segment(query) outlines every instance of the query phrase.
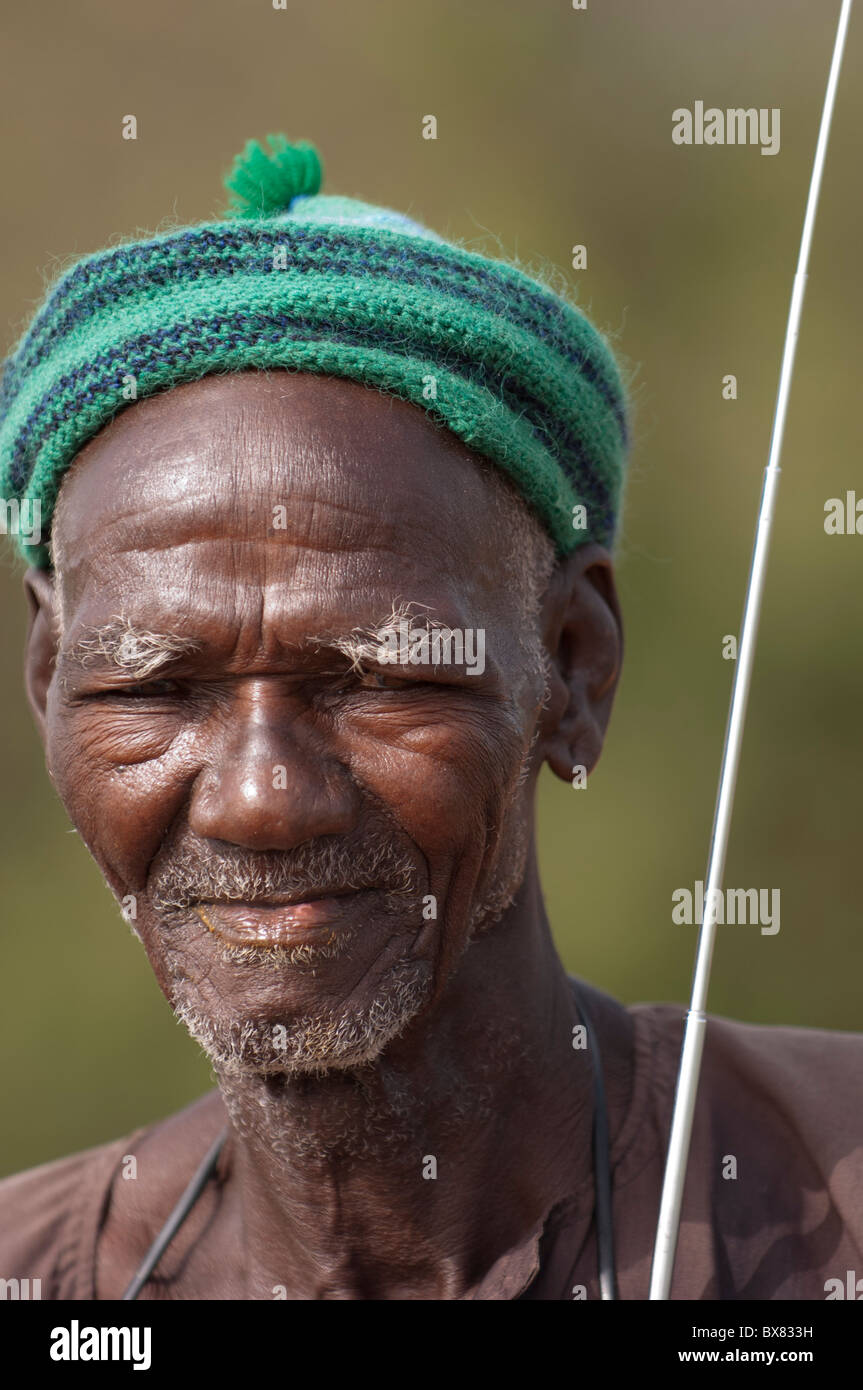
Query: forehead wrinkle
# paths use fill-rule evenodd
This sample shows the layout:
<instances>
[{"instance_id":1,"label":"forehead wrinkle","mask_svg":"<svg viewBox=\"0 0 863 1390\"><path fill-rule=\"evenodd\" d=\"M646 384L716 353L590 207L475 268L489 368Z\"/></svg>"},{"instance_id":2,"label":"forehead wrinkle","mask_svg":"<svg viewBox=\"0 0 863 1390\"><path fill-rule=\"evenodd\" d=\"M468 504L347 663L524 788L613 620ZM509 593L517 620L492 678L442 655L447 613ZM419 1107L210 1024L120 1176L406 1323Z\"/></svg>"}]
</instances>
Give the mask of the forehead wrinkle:
<instances>
[{"instance_id":1,"label":"forehead wrinkle","mask_svg":"<svg viewBox=\"0 0 863 1390\"><path fill-rule=\"evenodd\" d=\"M405 591L441 597L442 556L420 554L388 525L375 536L351 536L348 528L322 545L314 517L335 511L356 516L358 508L312 489L306 499L312 518L308 535L292 541L290 532L256 536L240 535L166 537L164 533L148 536L142 548L140 532L122 547L110 548L118 560L132 561L121 589L145 596L155 588L147 563L148 552L175 552L177 562L160 566L158 574L159 609L173 617L178 610L189 621L196 606L191 589L221 591L228 603L210 603L199 612L212 625L214 615L224 633L232 629L232 655L239 661L314 645L327 646L345 656L345 641L389 625ZM489 577L481 563L461 567L458 593L448 581L443 594L446 619L433 611L423 598L410 601L410 607L431 614L430 623L451 628L486 626L502 595L488 584ZM98 574L91 565L86 590L98 597L105 577L103 555ZM306 629L299 641L285 642L282 628L301 625ZM326 619L334 610L347 616L330 632ZM209 547L211 567L197 565L201 547ZM351 620L361 606L374 614L373 621ZM156 627L163 621L155 608L146 618ZM242 491L232 489L233 499L242 500ZM422 572L435 560L431 574ZM177 502L188 507L188 497ZM336 556L341 567L332 568Z\"/></svg>"},{"instance_id":2,"label":"forehead wrinkle","mask_svg":"<svg viewBox=\"0 0 863 1390\"><path fill-rule=\"evenodd\" d=\"M408 555L432 551L437 565L462 570L467 584L476 589L491 556L466 552L464 528L425 506L397 508L382 476L375 478L372 497L357 493L353 467L344 468L344 457L327 438L295 436L288 430L262 427L256 415L244 409L238 416L217 417L192 450L187 445L176 458L153 457L153 474L142 459L135 493L131 496L132 479L124 479L130 495L114 496L111 515L100 526L109 554L125 556L166 553L178 546L201 547L221 538L242 549L262 544L267 570L272 558L298 548L322 556L365 551L379 563L382 553L394 555L403 562ZM166 463L169 475L179 470L184 475L181 496L166 494L158 478ZM288 529L272 531L274 506L286 506ZM223 536L182 534L208 521L213 528L224 527ZM203 465L205 476L199 487L194 465Z\"/></svg>"},{"instance_id":3,"label":"forehead wrinkle","mask_svg":"<svg viewBox=\"0 0 863 1390\"><path fill-rule=\"evenodd\" d=\"M371 502L362 507L357 498L340 498L324 495L311 479L307 487L298 487L296 483L274 482L263 500L263 509L259 515L249 503L251 490L238 484L230 489L230 495L214 494L213 483L181 498L150 498L143 508L140 502L111 516L101 527L103 538L109 538L109 555L120 557L145 556L186 548L195 549L220 544L238 549L265 546L265 558L293 559L305 551L325 559L334 554L368 554L377 558L381 551L399 556L398 541L412 528L394 518L384 521ZM332 517L341 514L347 522L364 518L373 524L378 535L351 535L349 523L339 527L338 536L331 535ZM278 506L286 507L288 526L283 530L273 530L274 509ZM212 534L197 535L186 531L186 526L201 525L213 525ZM217 531L217 522L225 523L225 502L233 509L230 524ZM295 509L304 503L308 509L298 517Z\"/></svg>"},{"instance_id":4,"label":"forehead wrinkle","mask_svg":"<svg viewBox=\"0 0 863 1390\"><path fill-rule=\"evenodd\" d=\"M246 545L237 537L213 542L218 573L196 571L201 583L190 583L189 562L183 556L187 541L176 547L179 563L160 568L155 586L142 563L137 574L127 572L114 600L124 617L111 619L125 625L119 636L95 628L85 640L84 653L116 636L115 647L132 628L148 633L164 631L168 641L194 641L238 662L325 647L353 660L353 642L370 638L411 611L414 628L423 614L429 625L451 628L498 627L501 594L482 591L482 574L471 573L458 593L437 574L431 583L413 560L385 545L349 554L347 573L335 573L319 551L291 545L286 551L268 544L260 551L266 578L245 569ZM79 611L100 607L105 575L91 571ZM171 631L179 613L186 633L210 633L207 643ZM395 583L381 577L385 556L392 556ZM144 562L147 551L128 551L127 560L137 555ZM301 629L300 636L290 637L291 629ZM135 594L131 609L126 595ZM406 592L418 595L406 601ZM150 606L150 593L157 601Z\"/></svg>"}]
</instances>

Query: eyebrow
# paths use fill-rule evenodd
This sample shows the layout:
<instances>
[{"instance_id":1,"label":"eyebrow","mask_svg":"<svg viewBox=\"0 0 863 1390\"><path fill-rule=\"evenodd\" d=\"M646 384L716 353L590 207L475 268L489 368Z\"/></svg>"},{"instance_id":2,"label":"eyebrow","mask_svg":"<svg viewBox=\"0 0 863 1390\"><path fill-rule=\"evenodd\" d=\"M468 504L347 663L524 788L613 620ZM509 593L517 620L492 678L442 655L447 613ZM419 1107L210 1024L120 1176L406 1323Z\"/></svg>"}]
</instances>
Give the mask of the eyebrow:
<instances>
[{"instance_id":1,"label":"eyebrow","mask_svg":"<svg viewBox=\"0 0 863 1390\"><path fill-rule=\"evenodd\" d=\"M204 644L194 638L138 628L122 615L116 615L105 625L86 628L82 636L62 653L64 660L83 669L104 666L112 667L135 680L145 680L174 663L201 650ZM452 631L449 625L433 616L428 605L405 601L392 604L391 612L379 622L356 627L346 634L332 633L306 636L303 645L317 651L333 651L348 661L352 670L360 670L364 664L380 664L380 647L390 633ZM425 614L417 614L413 609L427 609Z\"/></svg>"},{"instance_id":2,"label":"eyebrow","mask_svg":"<svg viewBox=\"0 0 863 1390\"><path fill-rule=\"evenodd\" d=\"M105 626L85 628L85 633L63 653L64 660L85 669L101 665L111 666L134 679L144 680L181 658L199 650L201 645L196 639L136 628L129 620L121 616L114 616Z\"/></svg>"},{"instance_id":3,"label":"eyebrow","mask_svg":"<svg viewBox=\"0 0 863 1390\"><path fill-rule=\"evenodd\" d=\"M448 624L434 617L428 605L404 601L393 605L390 613L379 623L357 627L345 635L324 635L308 639L318 648L335 650L349 661L352 670L360 670L364 664L380 664L380 649L391 633L400 637L420 632L431 632L437 630L443 633L453 631ZM420 615L411 611L417 608L425 608L427 613Z\"/></svg>"}]
</instances>

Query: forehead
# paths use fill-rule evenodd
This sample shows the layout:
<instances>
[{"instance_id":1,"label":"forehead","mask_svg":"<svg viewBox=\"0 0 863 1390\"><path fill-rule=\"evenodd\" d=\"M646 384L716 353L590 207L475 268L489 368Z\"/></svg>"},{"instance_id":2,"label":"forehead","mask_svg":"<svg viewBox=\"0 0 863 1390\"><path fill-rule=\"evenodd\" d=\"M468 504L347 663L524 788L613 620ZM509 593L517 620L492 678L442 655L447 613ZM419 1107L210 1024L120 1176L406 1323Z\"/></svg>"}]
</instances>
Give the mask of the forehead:
<instances>
[{"instance_id":1,"label":"forehead","mask_svg":"<svg viewBox=\"0 0 863 1390\"><path fill-rule=\"evenodd\" d=\"M398 595L432 602L463 622L494 599L500 552L490 489L469 450L416 406L347 380L274 372L211 377L143 401L123 412L81 452L66 483L59 518L64 610L79 609L88 619L106 610L174 614L200 607L237 619L269 602L276 609L321 607L380 608L380 599Z\"/></svg>"}]
</instances>

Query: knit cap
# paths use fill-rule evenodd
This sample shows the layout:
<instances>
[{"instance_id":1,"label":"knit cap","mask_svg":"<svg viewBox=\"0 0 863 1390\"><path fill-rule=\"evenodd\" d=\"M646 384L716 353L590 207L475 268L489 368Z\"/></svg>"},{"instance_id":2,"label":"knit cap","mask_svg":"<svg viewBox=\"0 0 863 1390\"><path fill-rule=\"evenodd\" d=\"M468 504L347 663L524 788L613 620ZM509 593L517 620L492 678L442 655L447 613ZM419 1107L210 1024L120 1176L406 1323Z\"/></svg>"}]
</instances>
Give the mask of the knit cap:
<instances>
[{"instance_id":1,"label":"knit cap","mask_svg":"<svg viewBox=\"0 0 863 1390\"><path fill-rule=\"evenodd\" d=\"M503 470L547 528L562 556L590 539L611 545L619 511L627 445L627 405L620 371L609 345L584 314L552 289L511 264L463 249L400 213L351 198L322 195L322 163L314 146L271 134L266 146L250 140L224 181L232 200L223 218L124 243L82 258L56 280L3 369L0 381L0 498L7 511L17 502L20 517L41 513L41 533L18 526L18 547L29 563L48 568L51 517L62 478L79 451L113 416L141 398L211 374L254 369L281 369L349 378L414 403Z\"/></svg>"}]
</instances>

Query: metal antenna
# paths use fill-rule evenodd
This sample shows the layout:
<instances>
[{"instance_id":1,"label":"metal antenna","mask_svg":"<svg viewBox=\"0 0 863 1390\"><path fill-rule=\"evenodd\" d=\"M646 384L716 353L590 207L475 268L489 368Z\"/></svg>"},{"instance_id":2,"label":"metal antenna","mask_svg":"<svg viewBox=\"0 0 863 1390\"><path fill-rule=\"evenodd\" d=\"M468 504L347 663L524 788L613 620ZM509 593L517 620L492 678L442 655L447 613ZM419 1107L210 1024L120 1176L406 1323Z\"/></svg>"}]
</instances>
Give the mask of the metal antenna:
<instances>
[{"instance_id":1,"label":"metal antenna","mask_svg":"<svg viewBox=\"0 0 863 1390\"><path fill-rule=\"evenodd\" d=\"M690 1003L685 1025L655 1243L649 1297L652 1301L669 1299L706 1024L705 1012L715 937L717 900L721 889L768 556L773 513L780 472L779 465L814 223L852 0L842 2L811 179L796 273L794 278L768 460L764 478L725 739L709 853L703 922L698 940Z\"/></svg>"}]
</instances>

